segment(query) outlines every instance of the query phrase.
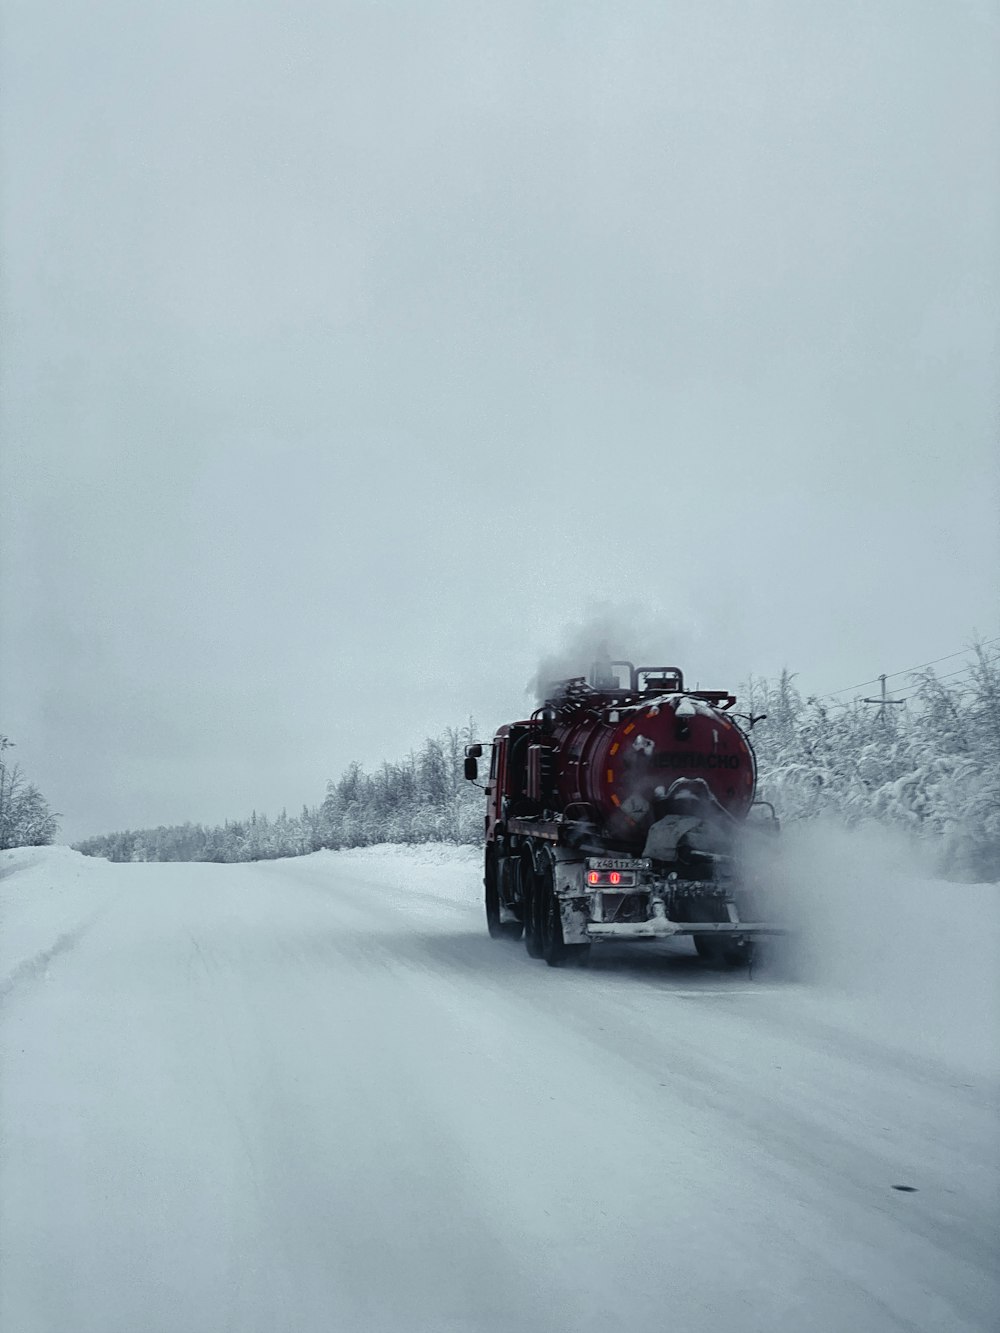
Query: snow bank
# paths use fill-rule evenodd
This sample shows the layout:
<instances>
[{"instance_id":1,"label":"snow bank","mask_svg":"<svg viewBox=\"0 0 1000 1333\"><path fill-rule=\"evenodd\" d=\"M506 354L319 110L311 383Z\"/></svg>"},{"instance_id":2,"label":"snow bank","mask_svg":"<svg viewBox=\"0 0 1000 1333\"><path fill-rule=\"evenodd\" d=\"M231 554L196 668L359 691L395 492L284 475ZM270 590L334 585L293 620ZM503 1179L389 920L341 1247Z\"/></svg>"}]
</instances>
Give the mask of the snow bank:
<instances>
[{"instance_id":1,"label":"snow bank","mask_svg":"<svg viewBox=\"0 0 1000 1333\"><path fill-rule=\"evenodd\" d=\"M360 896L372 891L385 892L393 899L409 902L416 913L432 919L436 915L449 919L468 913L468 928L477 930L482 922L482 848L447 843L399 844L388 843L335 851L321 851L305 857L258 864L282 868L296 878L307 880L324 891L334 884L355 884Z\"/></svg>"},{"instance_id":2,"label":"snow bank","mask_svg":"<svg viewBox=\"0 0 1000 1333\"><path fill-rule=\"evenodd\" d=\"M89 858L64 846L49 846L0 850L0 998L8 991L16 978L28 971L44 969L53 956L72 945L93 922L100 917L120 891L114 881L115 868L103 860Z\"/></svg>"},{"instance_id":3,"label":"snow bank","mask_svg":"<svg viewBox=\"0 0 1000 1333\"><path fill-rule=\"evenodd\" d=\"M327 860L343 870L350 870L356 879L376 883L385 887L396 886L428 892L460 902L474 902L481 907L483 851L481 847L443 843L407 844L384 843L365 847L319 852L306 859L312 862Z\"/></svg>"},{"instance_id":4,"label":"snow bank","mask_svg":"<svg viewBox=\"0 0 1000 1333\"><path fill-rule=\"evenodd\" d=\"M408 864L423 866L481 865L483 857L483 849L479 846L444 843L426 843L414 844L382 843L369 846L317 853L318 856L334 857L344 861L349 859L374 863L399 862L404 861Z\"/></svg>"}]
</instances>

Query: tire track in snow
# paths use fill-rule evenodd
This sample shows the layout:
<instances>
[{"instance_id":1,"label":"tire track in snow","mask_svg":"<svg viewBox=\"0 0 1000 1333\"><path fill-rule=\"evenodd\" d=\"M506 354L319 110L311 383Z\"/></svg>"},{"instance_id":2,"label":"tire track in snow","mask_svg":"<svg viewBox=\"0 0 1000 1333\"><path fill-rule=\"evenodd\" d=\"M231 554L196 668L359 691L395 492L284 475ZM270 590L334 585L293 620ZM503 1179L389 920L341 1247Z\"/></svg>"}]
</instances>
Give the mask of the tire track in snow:
<instances>
[{"instance_id":1,"label":"tire track in snow","mask_svg":"<svg viewBox=\"0 0 1000 1333\"><path fill-rule=\"evenodd\" d=\"M0 980L0 1005L7 1003L13 994L43 976L56 958L73 950L97 922L107 914L113 904L105 904L72 929L58 936L51 946L20 962L8 975Z\"/></svg>"}]
</instances>

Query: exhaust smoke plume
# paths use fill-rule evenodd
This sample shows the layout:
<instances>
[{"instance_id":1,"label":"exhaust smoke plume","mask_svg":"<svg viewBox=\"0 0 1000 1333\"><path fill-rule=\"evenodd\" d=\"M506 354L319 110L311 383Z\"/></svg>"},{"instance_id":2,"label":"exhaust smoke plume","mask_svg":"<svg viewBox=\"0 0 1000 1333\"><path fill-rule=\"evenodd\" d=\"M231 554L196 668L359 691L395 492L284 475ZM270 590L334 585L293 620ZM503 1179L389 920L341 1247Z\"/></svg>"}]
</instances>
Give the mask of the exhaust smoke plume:
<instances>
[{"instance_id":1,"label":"exhaust smoke plume","mask_svg":"<svg viewBox=\"0 0 1000 1333\"><path fill-rule=\"evenodd\" d=\"M773 972L822 996L832 1025L842 1019L904 1051L1000 1077L1000 1051L995 1040L1000 1027L1000 885L946 882L935 877L927 847L917 846L898 832L874 825L850 829L830 821L818 820L787 825L777 839L744 849L763 888L763 911L787 924L792 934L773 948Z\"/></svg>"},{"instance_id":2,"label":"exhaust smoke plume","mask_svg":"<svg viewBox=\"0 0 1000 1333\"><path fill-rule=\"evenodd\" d=\"M557 648L542 659L536 673L526 687L526 692L540 703L547 697L554 682L574 676L588 676L594 662L606 658L631 661L636 665L677 665L683 668L686 661L693 661L692 643L695 637L691 630L656 617L649 607L638 603L611 604L606 602L594 605L580 622L564 627Z\"/></svg>"}]
</instances>

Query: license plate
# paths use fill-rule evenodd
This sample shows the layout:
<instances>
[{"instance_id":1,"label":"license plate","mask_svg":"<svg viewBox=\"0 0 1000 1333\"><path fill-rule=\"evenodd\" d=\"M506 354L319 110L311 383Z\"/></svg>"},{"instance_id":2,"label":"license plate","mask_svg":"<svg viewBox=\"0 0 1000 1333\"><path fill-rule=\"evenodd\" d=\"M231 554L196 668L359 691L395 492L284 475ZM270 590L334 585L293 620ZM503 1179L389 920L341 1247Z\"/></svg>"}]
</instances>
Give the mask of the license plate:
<instances>
[{"instance_id":1,"label":"license plate","mask_svg":"<svg viewBox=\"0 0 1000 1333\"><path fill-rule=\"evenodd\" d=\"M649 859L635 858L621 859L592 857L587 859L587 868L594 870L647 870L651 868L651 863Z\"/></svg>"}]
</instances>

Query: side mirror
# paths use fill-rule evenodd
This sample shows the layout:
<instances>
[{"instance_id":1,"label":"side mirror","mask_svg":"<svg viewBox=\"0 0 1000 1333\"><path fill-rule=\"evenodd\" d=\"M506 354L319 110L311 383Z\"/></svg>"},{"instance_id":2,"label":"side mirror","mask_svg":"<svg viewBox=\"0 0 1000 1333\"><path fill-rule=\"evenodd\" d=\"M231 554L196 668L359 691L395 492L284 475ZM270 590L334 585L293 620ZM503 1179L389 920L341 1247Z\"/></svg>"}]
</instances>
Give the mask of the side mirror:
<instances>
[{"instance_id":1,"label":"side mirror","mask_svg":"<svg viewBox=\"0 0 1000 1333\"><path fill-rule=\"evenodd\" d=\"M464 765L464 776L466 780L475 781L478 777L478 765L477 756L470 754L465 758ZM482 747L472 747L476 749Z\"/></svg>"}]
</instances>

